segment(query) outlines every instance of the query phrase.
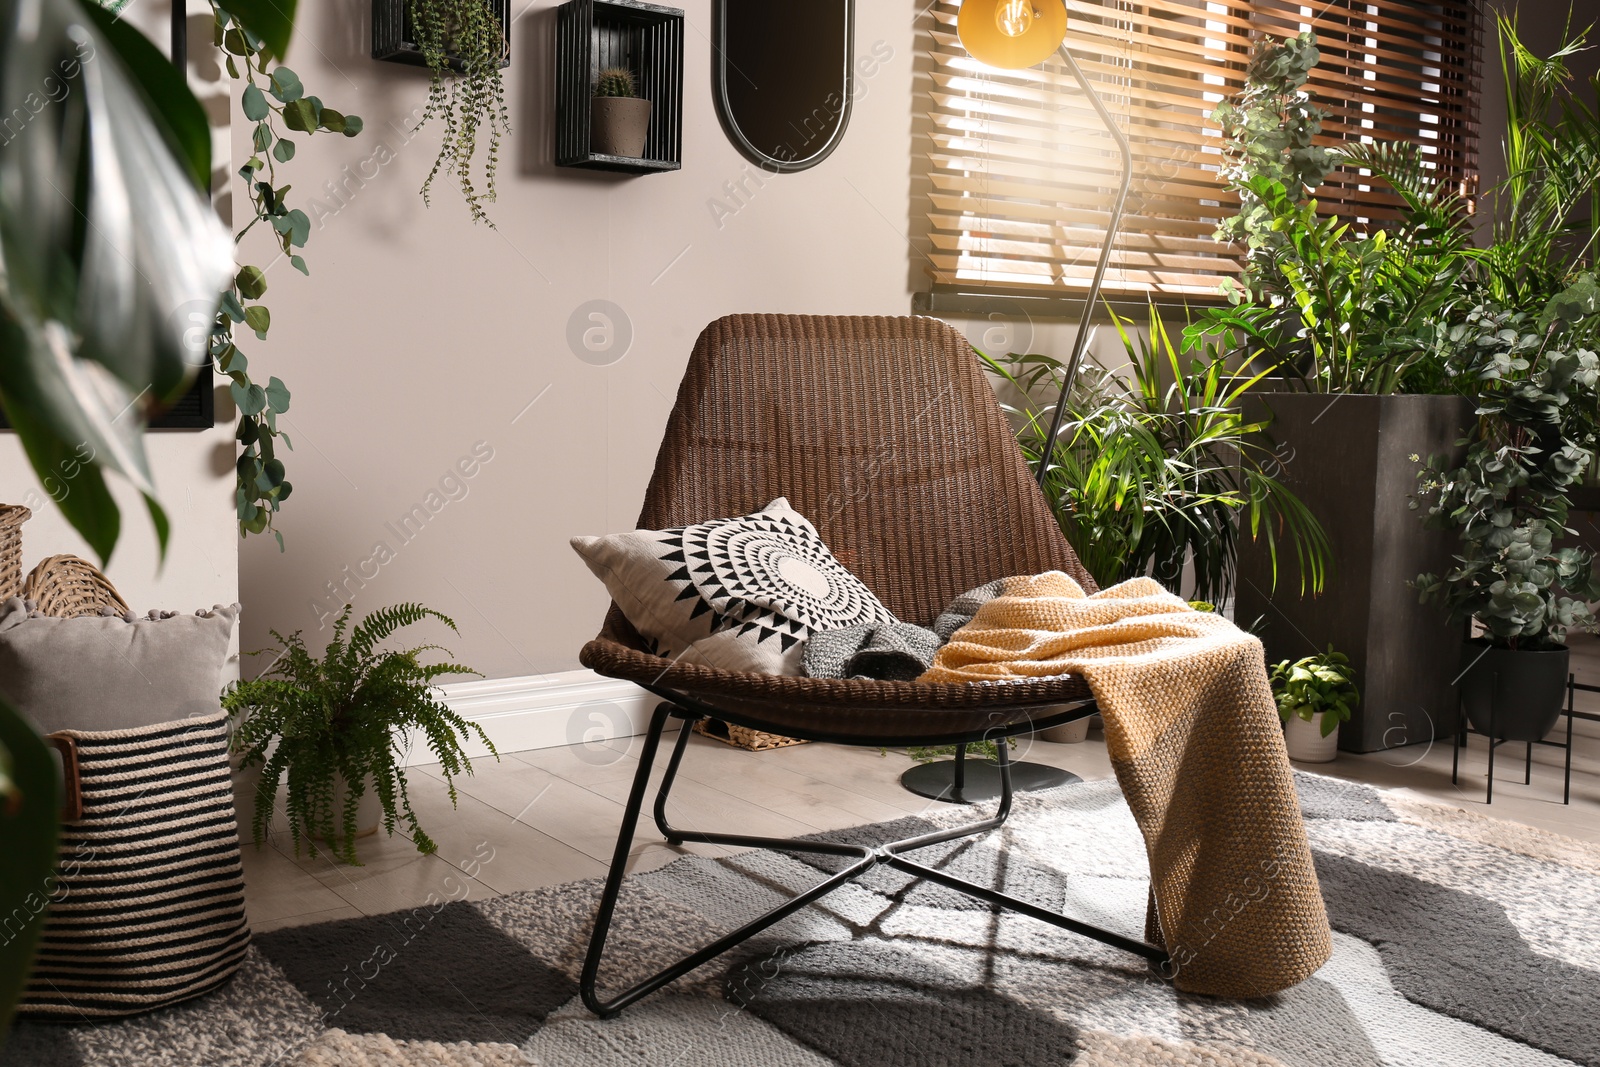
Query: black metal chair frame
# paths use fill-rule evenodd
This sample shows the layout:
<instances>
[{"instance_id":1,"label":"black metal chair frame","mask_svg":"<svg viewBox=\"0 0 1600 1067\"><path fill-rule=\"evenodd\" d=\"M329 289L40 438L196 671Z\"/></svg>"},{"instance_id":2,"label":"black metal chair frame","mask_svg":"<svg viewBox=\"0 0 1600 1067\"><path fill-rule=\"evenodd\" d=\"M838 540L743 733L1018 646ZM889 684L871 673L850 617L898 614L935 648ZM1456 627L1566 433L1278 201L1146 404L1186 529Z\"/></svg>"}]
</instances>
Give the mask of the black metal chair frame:
<instances>
[{"instance_id":1,"label":"black metal chair frame","mask_svg":"<svg viewBox=\"0 0 1600 1067\"><path fill-rule=\"evenodd\" d=\"M1049 910L908 859L905 854L932 845L986 833L1003 825L1013 803L1008 738L1092 715L1097 709L1091 700L1031 720L1015 721L988 731L939 737L848 737L786 728L784 732L807 740L877 747L940 744L964 745L993 739L1003 789L995 814L986 819L872 847L803 839L783 839L689 830L670 826L666 811L667 800L696 720L707 716L762 730L771 726L659 686L643 686L665 701L656 708L646 734L581 976L580 989L585 1006L603 1019L614 1016L627 1006L715 958L817 900L880 865L965 893L1000 909L1007 909L1144 957L1158 974L1170 978L1170 957L1164 949ZM653 817L658 830L674 847L689 842L843 857L853 861L823 881L607 1000L596 989L603 954L663 732L670 718L682 723L654 802Z\"/></svg>"}]
</instances>

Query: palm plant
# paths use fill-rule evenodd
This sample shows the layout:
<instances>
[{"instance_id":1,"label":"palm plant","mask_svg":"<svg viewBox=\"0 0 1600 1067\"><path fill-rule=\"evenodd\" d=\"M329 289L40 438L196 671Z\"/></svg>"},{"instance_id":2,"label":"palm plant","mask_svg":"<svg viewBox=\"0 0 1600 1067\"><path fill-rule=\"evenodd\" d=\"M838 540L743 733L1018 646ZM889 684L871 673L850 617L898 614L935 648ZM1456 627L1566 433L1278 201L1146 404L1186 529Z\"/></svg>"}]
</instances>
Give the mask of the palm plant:
<instances>
[{"instance_id":1,"label":"palm plant","mask_svg":"<svg viewBox=\"0 0 1600 1067\"><path fill-rule=\"evenodd\" d=\"M1144 335L1129 333L1127 320L1112 315L1129 360L1125 372L1106 372L1088 367L1073 388L1064 430L1046 458L1043 444L1054 408L1035 405L1032 396L1058 394L1064 365L1046 355L981 356L990 370L1012 386L1021 403L1004 405L1017 423L1017 438L1030 465L1047 464L1044 489L1066 537L1097 583L1104 585L1147 574L1180 593L1186 561L1192 569L1188 599L1219 603L1231 596L1239 535L1266 539L1276 581L1280 540L1292 546L1303 590L1322 591L1330 552L1324 531L1302 502L1275 478L1279 461L1264 439L1267 423L1247 420L1240 412L1241 399L1263 376L1241 377L1231 374L1218 347L1210 345L1184 365L1181 350L1153 303Z\"/></svg>"},{"instance_id":2,"label":"palm plant","mask_svg":"<svg viewBox=\"0 0 1600 1067\"><path fill-rule=\"evenodd\" d=\"M1577 273L1594 269L1596 237L1600 232L1600 112L1576 92L1566 59L1588 47L1589 28L1574 32L1569 23L1559 47L1548 58L1537 55L1519 38L1515 11L1497 15L1499 57L1507 109L1503 143L1506 178L1483 197L1490 220L1490 243L1469 253L1480 269L1480 280L1493 304L1511 310L1536 311ZM1587 87L1600 93L1599 75Z\"/></svg>"},{"instance_id":3,"label":"palm plant","mask_svg":"<svg viewBox=\"0 0 1600 1067\"><path fill-rule=\"evenodd\" d=\"M384 831L393 835L397 821L403 819L419 852L432 854L437 847L420 826L409 797L403 741L416 730L437 759L453 805L457 798L453 777L472 770L459 742L475 735L497 756L482 727L461 717L434 696L439 677L476 674L472 669L455 663L423 664L419 657L427 651L446 651L436 645L379 652L376 646L404 627L432 617L456 631L452 619L416 604L402 604L372 613L346 634L353 608L346 604L321 661L309 653L298 631L286 638L271 630L279 645L276 658L260 677L229 687L221 702L237 723L232 745L245 767L262 767L251 828L258 846L266 839L281 778L287 773L286 811L297 855L303 839L314 858L321 838L342 861L356 865L357 807L370 782L382 806ZM345 793L341 811L335 800L342 784Z\"/></svg>"}]
</instances>

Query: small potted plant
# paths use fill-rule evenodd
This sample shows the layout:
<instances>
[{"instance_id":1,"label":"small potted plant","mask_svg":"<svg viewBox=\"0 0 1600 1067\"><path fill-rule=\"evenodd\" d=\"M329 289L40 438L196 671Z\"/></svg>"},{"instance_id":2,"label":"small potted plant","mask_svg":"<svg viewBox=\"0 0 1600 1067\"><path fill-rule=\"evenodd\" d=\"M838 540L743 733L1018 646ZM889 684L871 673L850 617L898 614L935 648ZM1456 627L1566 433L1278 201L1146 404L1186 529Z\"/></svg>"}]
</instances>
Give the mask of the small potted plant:
<instances>
[{"instance_id":1,"label":"small potted plant","mask_svg":"<svg viewBox=\"0 0 1600 1067\"><path fill-rule=\"evenodd\" d=\"M402 818L419 852L432 854L437 847L420 826L410 801L404 764L405 746L411 733L428 743L455 803L454 775L472 772L460 742L474 735L498 757L483 729L454 712L436 697L436 680L446 675L477 675L475 671L455 663L423 664L419 656L440 646L426 645L401 651L379 651L376 646L399 629L431 617L456 630L452 619L419 605L403 604L374 612L350 630L351 605L346 605L335 626L322 660L309 653L298 631L286 638L271 630L280 647L250 654L277 653L271 665L255 680L238 682L224 691L222 705L235 721L233 747L244 768L261 767L252 822L255 844L263 844L271 823L280 782L287 774L286 814L297 855L303 840L314 857L319 839L342 861L356 865L355 839L375 832L380 822L390 835Z\"/></svg>"},{"instance_id":2,"label":"small potted plant","mask_svg":"<svg viewBox=\"0 0 1600 1067\"><path fill-rule=\"evenodd\" d=\"M1285 730L1285 739L1290 759L1298 762L1325 763L1336 759L1339 725L1349 720L1360 699L1353 668L1345 655L1334 651L1330 646L1328 651L1294 661L1284 660L1274 666L1270 673L1272 689Z\"/></svg>"},{"instance_id":3,"label":"small potted plant","mask_svg":"<svg viewBox=\"0 0 1600 1067\"><path fill-rule=\"evenodd\" d=\"M1587 603L1600 597L1594 552L1573 538L1567 524L1570 492L1592 467L1600 405L1600 359L1588 348L1600 317L1600 286L1593 275L1582 275L1548 302L1539 317L1483 304L1458 321L1441 326L1441 343L1460 379L1473 383L1479 421L1462 465L1450 470L1435 456L1420 474L1419 501L1426 501L1429 525L1457 532L1459 548L1450 572L1420 575L1414 582L1424 598L1443 602L1454 625L1473 622L1482 635L1465 640L1458 682L1461 703L1475 729L1498 739L1533 742L1544 738L1560 719L1569 670L1566 636L1572 628L1596 632L1600 624Z\"/></svg>"},{"instance_id":4,"label":"small potted plant","mask_svg":"<svg viewBox=\"0 0 1600 1067\"><path fill-rule=\"evenodd\" d=\"M601 70L597 79L591 113L591 148L595 153L637 159L643 155L649 129L651 102L638 98L634 75L626 68L614 67Z\"/></svg>"}]
</instances>

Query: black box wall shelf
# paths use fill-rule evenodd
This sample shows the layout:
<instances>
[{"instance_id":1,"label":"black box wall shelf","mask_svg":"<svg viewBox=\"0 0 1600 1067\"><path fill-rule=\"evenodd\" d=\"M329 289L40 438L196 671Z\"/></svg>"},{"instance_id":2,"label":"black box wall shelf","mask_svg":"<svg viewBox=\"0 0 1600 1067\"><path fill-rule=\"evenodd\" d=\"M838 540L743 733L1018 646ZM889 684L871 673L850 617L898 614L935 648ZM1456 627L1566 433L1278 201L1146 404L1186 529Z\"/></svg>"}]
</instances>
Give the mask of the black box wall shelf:
<instances>
[{"instance_id":1,"label":"black box wall shelf","mask_svg":"<svg viewBox=\"0 0 1600 1067\"><path fill-rule=\"evenodd\" d=\"M209 358L199 369L189 389L174 401L170 407L150 419L148 428L152 430L191 430L210 429L215 425L214 408L215 377ZM9 431L13 429L4 412L0 410L0 431Z\"/></svg>"},{"instance_id":2,"label":"black box wall shelf","mask_svg":"<svg viewBox=\"0 0 1600 1067\"><path fill-rule=\"evenodd\" d=\"M411 0L372 0L372 58L426 67L426 61L416 39L410 15ZM504 32L510 24L510 0L489 0ZM447 66L460 73L464 66L455 55L447 55ZM510 41L507 33L502 68L508 66L510 61Z\"/></svg>"},{"instance_id":3,"label":"black box wall shelf","mask_svg":"<svg viewBox=\"0 0 1600 1067\"><path fill-rule=\"evenodd\" d=\"M684 15L682 10L627 0L571 0L559 6L556 41L556 164L562 166L642 174L681 168ZM623 66L633 72L640 97L652 102L649 130L641 159L594 153L591 146L591 102L600 69Z\"/></svg>"}]
</instances>

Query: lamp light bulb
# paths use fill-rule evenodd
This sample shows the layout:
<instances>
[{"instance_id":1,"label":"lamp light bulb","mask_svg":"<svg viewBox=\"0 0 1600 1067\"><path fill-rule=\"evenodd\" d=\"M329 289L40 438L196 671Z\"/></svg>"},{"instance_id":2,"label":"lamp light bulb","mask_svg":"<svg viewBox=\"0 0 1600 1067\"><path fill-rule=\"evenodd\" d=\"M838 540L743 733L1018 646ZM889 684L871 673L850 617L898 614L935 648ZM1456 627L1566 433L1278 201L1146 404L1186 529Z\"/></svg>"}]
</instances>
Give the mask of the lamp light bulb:
<instances>
[{"instance_id":1,"label":"lamp light bulb","mask_svg":"<svg viewBox=\"0 0 1600 1067\"><path fill-rule=\"evenodd\" d=\"M1028 32L1034 20L1034 12L1031 0L1005 0L996 7L995 18L996 24L1001 33L1008 37L1020 37Z\"/></svg>"}]
</instances>

